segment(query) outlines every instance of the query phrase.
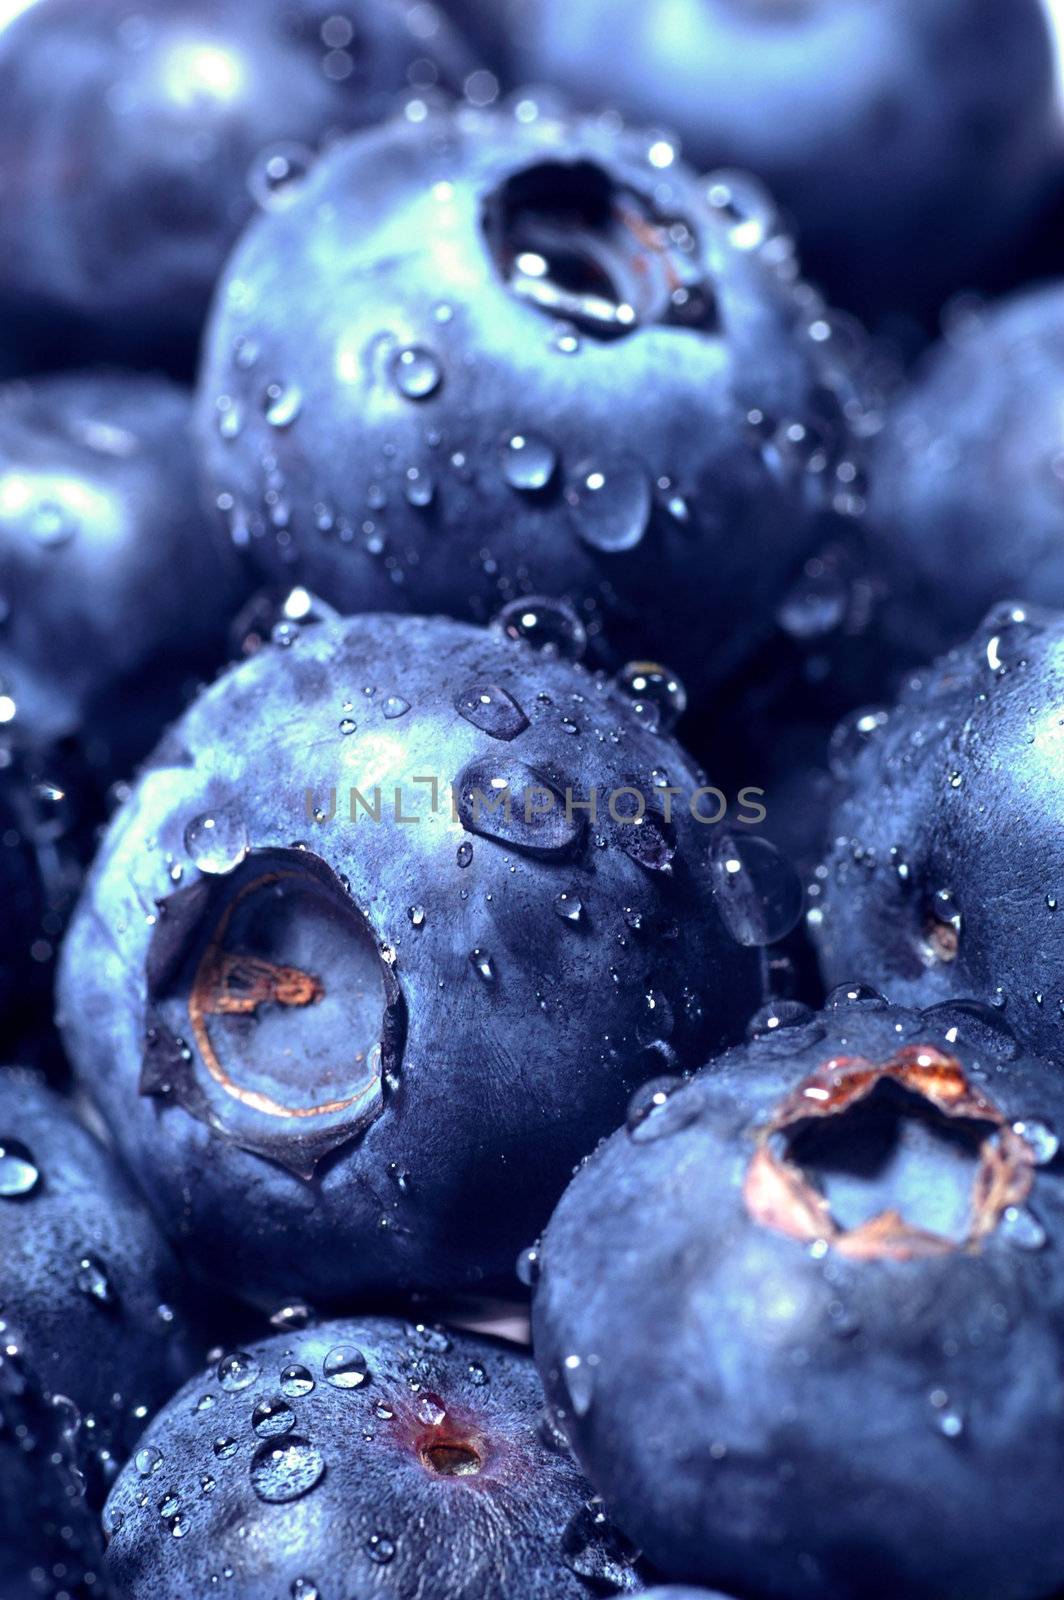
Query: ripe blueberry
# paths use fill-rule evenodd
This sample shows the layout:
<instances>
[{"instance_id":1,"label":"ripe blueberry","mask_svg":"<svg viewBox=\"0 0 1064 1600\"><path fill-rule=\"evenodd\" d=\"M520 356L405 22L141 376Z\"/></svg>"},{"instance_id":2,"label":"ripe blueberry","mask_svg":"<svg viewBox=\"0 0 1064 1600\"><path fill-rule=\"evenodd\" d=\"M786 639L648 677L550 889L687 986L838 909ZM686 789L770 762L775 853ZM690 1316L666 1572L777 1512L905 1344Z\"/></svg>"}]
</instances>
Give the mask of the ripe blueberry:
<instances>
[{"instance_id":1,"label":"ripe blueberry","mask_svg":"<svg viewBox=\"0 0 1064 1600\"><path fill-rule=\"evenodd\" d=\"M104 1518L110 1537L105 1568L126 1600L201 1600L220 1576L230 1600L361 1594L404 1600L428 1593L461 1600L575 1600L638 1588L629 1551L614 1533L563 1444L543 1422L543 1395L529 1355L493 1340L378 1317L326 1323L224 1355L216 1369L193 1381L157 1416L111 1494ZM140 1458L153 1462L147 1483Z\"/></svg>"},{"instance_id":2,"label":"ripe blueberry","mask_svg":"<svg viewBox=\"0 0 1064 1600\"><path fill-rule=\"evenodd\" d=\"M240 592L228 550L218 547L198 504L188 438L188 401L183 391L158 378L93 372L13 383L0 390L0 741L36 751L73 740L90 765L121 776L149 748L166 718L178 710L187 686L225 657L225 629Z\"/></svg>"},{"instance_id":3,"label":"ripe blueberry","mask_svg":"<svg viewBox=\"0 0 1064 1600\"><path fill-rule=\"evenodd\" d=\"M536 1355L548 1394L583 1464L624 1530L660 1569L677 1579L732 1587L756 1600L881 1600L900 1593L926 1600L1023 1600L1055 1590L1064 1574L1064 1541L1053 1492L1064 1468L1064 1415L1060 1408L1064 1295L1053 1257L1064 1226L1064 1174L1057 1131L1064 1126L1064 1085L1049 1062L1026 1057L978 1006L954 1004L919 1013L889 1006L869 988L835 993L821 1015L790 1004L757 1016L748 1041L681 1086L640 1095L624 1128L588 1159L561 1201L543 1238L533 1320Z\"/></svg>"},{"instance_id":4,"label":"ripe blueberry","mask_svg":"<svg viewBox=\"0 0 1064 1600\"><path fill-rule=\"evenodd\" d=\"M959 318L952 332L928 356L922 371L894 404L873 455L868 519L876 553L889 572L894 598L885 615L895 655L908 663L920 663L966 639L992 604L1013 595L1043 605L1064 605L1064 553L1058 531L1063 467L1060 445L1060 417L1064 401L1064 285L1030 290L983 312Z\"/></svg>"},{"instance_id":5,"label":"ripe blueberry","mask_svg":"<svg viewBox=\"0 0 1064 1600\"><path fill-rule=\"evenodd\" d=\"M233 256L215 304L202 375L198 422L206 470L236 541L263 579L297 581L345 611L411 610L487 621L503 603L534 593L566 596L624 657L659 653L699 693L729 672L765 630L774 603L815 541L824 509L852 510L856 447L850 425L861 417L850 335L795 278L791 248L760 188L732 175L702 183L649 137L623 136L602 123L522 119L521 105L513 113L464 110L393 123L344 143L324 158L291 205L254 223Z\"/></svg>"},{"instance_id":6,"label":"ripe blueberry","mask_svg":"<svg viewBox=\"0 0 1064 1600\"><path fill-rule=\"evenodd\" d=\"M66 1104L21 1069L0 1068L0 1576L4 1597L35 1594L33 1571L66 1571L70 1587L94 1567L99 1539L89 1507L99 1503L148 1415L191 1370L194 1356L180 1301L182 1283L175 1260L113 1158L77 1121Z\"/></svg>"},{"instance_id":7,"label":"ripe blueberry","mask_svg":"<svg viewBox=\"0 0 1064 1600\"><path fill-rule=\"evenodd\" d=\"M814 889L810 920L827 982L841 982L860 972L899 1001L916 1005L964 992L997 1007L1027 1046L1056 1060L1060 1052L1064 965L1057 922L1064 834L1061 818L1061 704L1064 697L1064 615L1006 603L990 614L970 642L912 678L895 707L863 712L840 727L834 744L839 793L831 824L831 849Z\"/></svg>"},{"instance_id":8,"label":"ripe blueberry","mask_svg":"<svg viewBox=\"0 0 1064 1600\"><path fill-rule=\"evenodd\" d=\"M691 815L701 776L610 681L516 639L442 619L367 617L292 628L206 691L161 743L108 836L63 950L60 1012L73 1059L165 1225L184 1238L196 1267L263 1301L298 1290L321 1304L360 1290L512 1283L514 1257L542 1225L576 1160L619 1119L630 1091L652 1071L681 1071L738 1029L756 1001L757 960L727 935L714 896L713 830ZM722 912L746 939L740 876L728 881Z\"/></svg>"},{"instance_id":9,"label":"ripe blueberry","mask_svg":"<svg viewBox=\"0 0 1064 1600\"><path fill-rule=\"evenodd\" d=\"M7 164L0 227L0 296L13 336L23 335L37 364L49 355L68 365L72 337L91 355L152 364L160 357L188 371L214 280L254 204L282 205L327 136L376 122L391 110L401 92L459 85L470 61L465 50L431 5L403 0L254 0L93 0L39 0L0 31L0 144L19 155Z\"/></svg>"},{"instance_id":10,"label":"ripe blueberry","mask_svg":"<svg viewBox=\"0 0 1064 1600\"><path fill-rule=\"evenodd\" d=\"M688 159L703 167L732 166L758 174L796 223L806 265L839 303L861 311L929 310L993 262L1001 262L1046 195L1056 157L1053 56L1046 16L1036 0L736 0L466 0L462 6L512 82L554 84L587 108L610 106L643 123L675 130Z\"/></svg>"}]
</instances>

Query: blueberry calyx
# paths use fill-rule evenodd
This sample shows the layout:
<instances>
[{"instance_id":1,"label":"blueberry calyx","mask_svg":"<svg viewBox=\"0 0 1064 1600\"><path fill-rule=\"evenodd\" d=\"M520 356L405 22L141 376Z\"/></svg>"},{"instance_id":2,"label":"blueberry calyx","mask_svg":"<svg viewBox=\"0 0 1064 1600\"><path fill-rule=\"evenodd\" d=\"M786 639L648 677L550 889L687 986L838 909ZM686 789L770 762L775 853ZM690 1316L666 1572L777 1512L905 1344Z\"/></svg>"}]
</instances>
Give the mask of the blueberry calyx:
<instances>
[{"instance_id":1,"label":"blueberry calyx","mask_svg":"<svg viewBox=\"0 0 1064 1600\"><path fill-rule=\"evenodd\" d=\"M362 1134L383 1108L385 1082L398 1073L405 1036L405 1006L393 962L386 959L368 922L324 862L306 850L251 851L237 869L224 876L208 876L166 898L148 954L146 1033L139 1090L175 1102L230 1143L269 1158L309 1181L324 1156ZM351 1049L337 1060L335 1039L350 1040Z\"/></svg>"},{"instance_id":2,"label":"blueberry calyx","mask_svg":"<svg viewBox=\"0 0 1064 1600\"><path fill-rule=\"evenodd\" d=\"M489 198L483 213L483 228L494 263L513 293L555 319L564 317L590 336L605 340L621 338L640 327L655 323L677 324L710 334L720 331L716 296L701 267L701 254L695 226L684 218L663 216L650 198L618 182L602 167L589 160L539 162L514 174Z\"/></svg>"},{"instance_id":3,"label":"blueberry calyx","mask_svg":"<svg viewBox=\"0 0 1064 1600\"><path fill-rule=\"evenodd\" d=\"M996 1230L1006 1213L1022 1206L1033 1187L1036 1152L995 1105L971 1086L959 1061L931 1046L913 1045L878 1065L862 1057L834 1057L798 1086L759 1133L757 1147L746 1174L742 1195L749 1215L760 1226L798 1241L827 1247L854 1260L911 1260L975 1249ZM778 1139L824 1119L844 1116L885 1086L892 1086L940 1118L981 1130L977 1140L978 1156L964 1236L959 1240L908 1220L893 1205L855 1226L844 1226L834 1213L830 1199L788 1152L780 1150Z\"/></svg>"}]
</instances>

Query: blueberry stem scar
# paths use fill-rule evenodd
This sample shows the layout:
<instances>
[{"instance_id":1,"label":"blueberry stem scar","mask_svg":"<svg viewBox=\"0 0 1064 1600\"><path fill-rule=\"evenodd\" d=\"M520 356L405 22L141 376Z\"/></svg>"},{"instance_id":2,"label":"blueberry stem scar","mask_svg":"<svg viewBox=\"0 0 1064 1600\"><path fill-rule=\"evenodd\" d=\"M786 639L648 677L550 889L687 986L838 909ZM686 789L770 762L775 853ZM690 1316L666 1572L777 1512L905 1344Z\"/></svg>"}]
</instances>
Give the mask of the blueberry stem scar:
<instances>
[{"instance_id":1,"label":"blueberry stem scar","mask_svg":"<svg viewBox=\"0 0 1064 1600\"><path fill-rule=\"evenodd\" d=\"M839 1253L860 1260L908 1260L976 1249L996 1228L1006 1210L1023 1204L1032 1188L1036 1153L989 1100L971 1087L959 1061L930 1046L908 1046L878 1065L862 1057L834 1057L801 1083L758 1134L757 1147L746 1174L742 1195L749 1215L758 1225L804 1243L824 1242ZM943 1235L908 1224L897 1210L889 1209L852 1229L843 1228L833 1216L828 1201L800 1169L771 1146L771 1138L806 1121L841 1115L869 1096L881 1082L894 1082L947 1117L989 1124L991 1132L980 1144L980 1157L973 1188L968 1236L959 1244Z\"/></svg>"},{"instance_id":2,"label":"blueberry stem scar","mask_svg":"<svg viewBox=\"0 0 1064 1600\"><path fill-rule=\"evenodd\" d=\"M315 1117L344 1111L368 1092L312 1107L289 1107L260 1092L241 1087L224 1071L211 1042L206 1020L210 1015L253 1014L260 1004L270 1001L284 1006L304 1007L322 1000L325 989L319 978L291 967L281 966L250 956L226 951L222 945L234 912L246 897L282 880L297 878L294 872L273 872L245 884L223 911L214 936L203 955L189 995L189 1015L196 1044L211 1076L234 1098L262 1114L283 1117ZM379 1045L374 1049L379 1062Z\"/></svg>"}]
</instances>

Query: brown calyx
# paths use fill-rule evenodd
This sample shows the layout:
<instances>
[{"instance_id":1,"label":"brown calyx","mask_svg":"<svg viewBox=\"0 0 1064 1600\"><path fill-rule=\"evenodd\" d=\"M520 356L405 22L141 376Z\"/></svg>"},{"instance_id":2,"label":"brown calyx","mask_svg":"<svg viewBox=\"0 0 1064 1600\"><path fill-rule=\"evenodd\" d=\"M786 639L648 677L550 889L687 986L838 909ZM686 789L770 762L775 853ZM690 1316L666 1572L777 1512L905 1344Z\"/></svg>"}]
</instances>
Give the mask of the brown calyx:
<instances>
[{"instance_id":1,"label":"brown calyx","mask_svg":"<svg viewBox=\"0 0 1064 1600\"><path fill-rule=\"evenodd\" d=\"M858 1260L910 1260L974 1248L994 1231L1006 1210L1024 1203L1033 1184L1035 1156L1027 1142L1010 1127L1001 1111L971 1086L959 1062L932 1046L907 1046L882 1064L859 1057L834 1057L801 1083L758 1134L757 1146L744 1179L743 1198L750 1217L761 1226L803 1243L823 1242L839 1253ZM856 1227L845 1229L833 1217L828 1201L797 1166L773 1148L772 1138L807 1121L842 1115L885 1082L892 1082L925 1101L945 1117L989 1124L990 1131L980 1146L967 1236L959 1244L950 1238L910 1225L896 1210L887 1210Z\"/></svg>"}]
</instances>

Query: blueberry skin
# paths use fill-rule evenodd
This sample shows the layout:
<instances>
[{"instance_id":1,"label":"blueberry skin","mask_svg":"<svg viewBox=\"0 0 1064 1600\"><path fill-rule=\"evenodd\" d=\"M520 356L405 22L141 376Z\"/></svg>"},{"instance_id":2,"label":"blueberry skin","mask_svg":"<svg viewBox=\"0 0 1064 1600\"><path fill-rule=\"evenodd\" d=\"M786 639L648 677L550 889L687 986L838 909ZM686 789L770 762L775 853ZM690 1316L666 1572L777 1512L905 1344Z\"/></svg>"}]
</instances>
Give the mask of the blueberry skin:
<instances>
[{"instance_id":1,"label":"blueberry skin","mask_svg":"<svg viewBox=\"0 0 1064 1600\"><path fill-rule=\"evenodd\" d=\"M993 604L1014 594L1041 605L1064 605L1064 553L1059 536L1060 462L1059 417L1064 398L1064 285L1057 283L1024 292L963 320L927 357L921 371L890 410L871 462L868 524L875 548L889 572L894 598L885 620L895 654L914 665L964 641Z\"/></svg>"},{"instance_id":2,"label":"blueberry skin","mask_svg":"<svg viewBox=\"0 0 1064 1600\"><path fill-rule=\"evenodd\" d=\"M831 842L810 921L827 983L844 981L858 971L903 1003L922 1004L963 992L1000 1007L1009 1024L1031 1049L1059 1060L1062 1047L1060 1006L1064 977L1056 919L1062 847L1059 707L1064 693L1064 614L1004 604L987 618L969 642L911 679L894 707L869 712L860 728L851 721L836 733L837 797L831 824Z\"/></svg>"},{"instance_id":3,"label":"blueberry skin","mask_svg":"<svg viewBox=\"0 0 1064 1600\"><path fill-rule=\"evenodd\" d=\"M0 228L0 298L16 333L68 365L70 339L81 340L89 357L152 365L159 358L189 372L212 287L262 185L265 154L287 151L308 159L329 136L380 121L414 85L459 87L471 63L465 47L432 7L407 0L358 0L340 11L327 0L107 0L87 8L76 0L40 0L0 32L0 139L18 149L19 162L6 173Z\"/></svg>"},{"instance_id":4,"label":"blueberry skin","mask_svg":"<svg viewBox=\"0 0 1064 1600\"><path fill-rule=\"evenodd\" d=\"M234 538L261 579L299 581L344 611L411 610L485 621L515 595L565 595L622 659L657 654L698 693L727 675L770 625L771 607L812 544L824 509L850 506L848 467L856 449L847 418L860 415L853 330L825 318L815 293L789 281L794 265L765 195L741 179L707 188L645 137L623 137L604 125L465 108L414 124L400 120L341 144L322 161L291 206L261 219L246 232L221 283L206 344L197 415L203 463Z\"/></svg>"},{"instance_id":5,"label":"blueberry skin","mask_svg":"<svg viewBox=\"0 0 1064 1600\"><path fill-rule=\"evenodd\" d=\"M621 1527L656 1567L678 1580L722 1585L754 1600L882 1600L892 1594L972 1600L1033 1600L1056 1589L1064 1572L1064 1545L1051 1491L1064 1461L1060 1400L1062 1284L1054 1260L1064 1222L1062 1170L1052 1129L1064 1127L1064 1085L1048 1062L1019 1056L1015 1041L976 1005L955 1004L922 1014L888 1006L873 990L835 994L821 1015L793 1006L757 1020L755 1040L724 1055L675 1092L631 1133L621 1129L589 1159L568 1189L546 1230L533 1312L534 1347L547 1393L581 1461ZM907 1167L852 1139L888 1090L842 1111L845 1145L835 1144L832 1205L863 1203L853 1222L899 1202L908 1221L972 1193L950 1156L977 1131L985 1174L1005 1140L1030 1188L998 1193L1017 1202L978 1243L882 1259L849 1252L812 1209L790 1236L756 1220L745 1199L763 1131L787 1102L810 1138L833 1126L804 1109L835 1103L831 1073L914 1058L927 1063L924 1080L964 1117L980 1097L991 1106ZM971 1099L951 1101L958 1065ZM775 1193L780 1219L792 1213L787 1189ZM1031 1143L1010 1130L1022 1120ZM915 1110L915 1093L896 1091Z\"/></svg>"},{"instance_id":6,"label":"blueberry skin","mask_svg":"<svg viewBox=\"0 0 1064 1600\"><path fill-rule=\"evenodd\" d=\"M922 314L1005 258L1048 194L1058 156L1052 42L1039 0L892 0L873 5L841 0L509 0L501 21L489 22L490 0L470 0L509 81L555 84L583 107L612 106L639 122L676 131L688 160L701 167L735 166L764 180L796 227L806 268L838 304L871 316L901 309Z\"/></svg>"},{"instance_id":7,"label":"blueberry skin","mask_svg":"<svg viewBox=\"0 0 1064 1600\"><path fill-rule=\"evenodd\" d=\"M588 1579L613 1577L608 1592L640 1587L626 1562L604 1565L605 1552L581 1536L592 1492L563 1445L543 1429L543 1395L529 1354L494 1340L376 1317L324 1323L294 1336L284 1335L222 1358L217 1374L236 1366L236 1377L220 1381L214 1370L188 1384L149 1426L141 1447L160 1463L146 1481L136 1462L128 1464L110 1496L104 1521L111 1533L106 1570L125 1600L165 1593L174 1600L199 1600L224 1570L227 1595L243 1600L370 1592L384 1600L410 1600L429 1592L457 1600L582 1600L607 1590Z\"/></svg>"},{"instance_id":8,"label":"blueberry skin","mask_svg":"<svg viewBox=\"0 0 1064 1600\"><path fill-rule=\"evenodd\" d=\"M323 1305L358 1291L498 1285L514 1289L513 1260L545 1221L576 1160L621 1118L628 1094L649 1072L697 1063L714 1041L734 1037L757 1000L757 957L730 941L712 898L711 828L693 820L685 798L701 782L677 745L651 732L606 680L505 636L441 619L369 617L307 625L287 648L272 644L209 688L157 748L103 845L61 955L60 1018L73 1060L165 1226L178 1236L195 1268L268 1305L296 1291ZM511 783L511 817L450 802L449 787L488 797L498 776ZM607 801L624 784L649 797L643 825L614 823ZM655 771L684 792L667 825L653 803ZM371 803L379 785L381 821L349 819L352 785ZM601 819L563 813L566 788L577 803L596 788ZM558 797L550 815L534 815L529 784ZM638 800L621 795L614 809L634 812Z\"/></svg>"},{"instance_id":9,"label":"blueberry skin","mask_svg":"<svg viewBox=\"0 0 1064 1600\"><path fill-rule=\"evenodd\" d=\"M4 740L36 750L74 739L91 765L122 774L154 743L160 726L180 708L188 685L226 659L226 627L243 589L224 541L216 540L198 499L188 434L189 404L186 392L160 378L94 371L13 383L0 390L0 689Z\"/></svg>"},{"instance_id":10,"label":"blueberry skin","mask_svg":"<svg viewBox=\"0 0 1064 1600\"><path fill-rule=\"evenodd\" d=\"M30 1580L31 1569L64 1560L70 1573L94 1564L98 1540L88 1508L104 1495L149 1413L189 1374L199 1353L183 1299L186 1290L175 1259L151 1220L146 1208L102 1144L79 1123L67 1103L19 1068L0 1068L0 1319L3 1329L0 1371L0 1564L5 1596L42 1593Z\"/></svg>"}]
</instances>

